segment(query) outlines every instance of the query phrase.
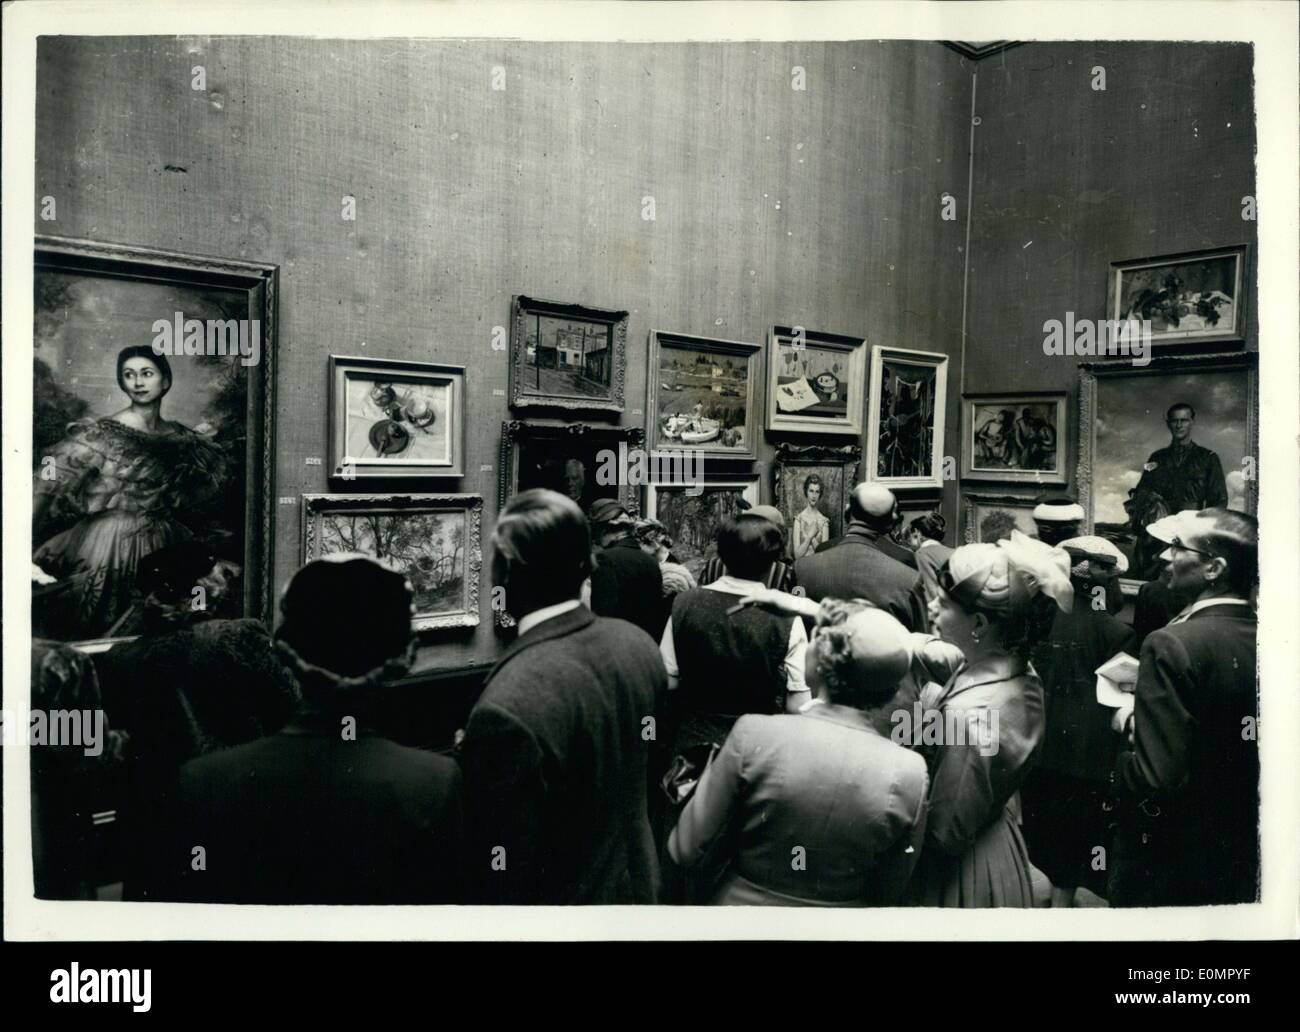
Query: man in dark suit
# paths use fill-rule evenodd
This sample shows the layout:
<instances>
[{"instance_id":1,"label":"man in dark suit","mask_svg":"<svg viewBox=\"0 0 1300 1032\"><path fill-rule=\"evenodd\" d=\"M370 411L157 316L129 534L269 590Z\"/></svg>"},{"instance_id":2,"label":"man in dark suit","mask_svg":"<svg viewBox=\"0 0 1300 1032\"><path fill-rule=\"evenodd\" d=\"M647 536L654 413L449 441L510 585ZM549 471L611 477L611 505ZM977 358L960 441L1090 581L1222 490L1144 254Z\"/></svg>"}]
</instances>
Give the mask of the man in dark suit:
<instances>
[{"instance_id":1,"label":"man in dark suit","mask_svg":"<svg viewBox=\"0 0 1300 1032\"><path fill-rule=\"evenodd\" d=\"M1161 518L1146 528L1151 535L1168 546L1161 555L1170 591L1189 604L1167 627L1152 632L1142 646L1133 712L1117 717L1131 736L1131 749L1120 754L1116 770L1117 787L1127 796L1116 840L1110 880L1111 904L1128 906L1187 905L1252 902L1257 898L1259 766L1256 737L1256 617L1249 600L1257 569L1257 524L1253 517L1233 510L1213 508Z\"/></svg>"},{"instance_id":2,"label":"man in dark suit","mask_svg":"<svg viewBox=\"0 0 1300 1032\"><path fill-rule=\"evenodd\" d=\"M591 506L589 516L592 535L597 546L595 567L591 574L590 610L600 616L616 617L635 624L656 640L663 630L662 573L656 560L642 549L635 535L635 523L622 504L612 499L599 499Z\"/></svg>"},{"instance_id":3,"label":"man in dark suit","mask_svg":"<svg viewBox=\"0 0 1300 1032\"><path fill-rule=\"evenodd\" d=\"M280 733L191 761L181 770L176 820L166 865L171 874L167 896L194 902L330 904L406 904L459 902L463 865L460 858L462 823L461 774L452 759L394 743L371 731L366 722L367 703L384 681L403 674L413 655L410 587L404 576L361 555L337 555L311 562L296 573L282 600L283 621L276 633L278 650L302 689L303 704Z\"/></svg>"},{"instance_id":4,"label":"man in dark suit","mask_svg":"<svg viewBox=\"0 0 1300 1032\"><path fill-rule=\"evenodd\" d=\"M470 825L468 872L477 900L519 904L625 904L654 902L657 878L655 850L647 814L647 752L654 739L656 703L666 689L666 675L656 645L643 631L622 620L596 617L580 603L580 590L593 565L587 520L572 501L550 490L529 490L517 495L501 514L493 535L493 577L521 631L490 675L469 719L461 749Z\"/></svg>"},{"instance_id":5,"label":"man in dark suit","mask_svg":"<svg viewBox=\"0 0 1300 1032\"><path fill-rule=\"evenodd\" d=\"M811 598L865 599L890 613L909 630L922 630L927 626L921 585L918 572L884 553L878 543L897 522L898 508L894 493L879 485L861 484L854 488L850 499L847 530L839 544L825 551L797 560L795 569L798 582Z\"/></svg>"}]
</instances>

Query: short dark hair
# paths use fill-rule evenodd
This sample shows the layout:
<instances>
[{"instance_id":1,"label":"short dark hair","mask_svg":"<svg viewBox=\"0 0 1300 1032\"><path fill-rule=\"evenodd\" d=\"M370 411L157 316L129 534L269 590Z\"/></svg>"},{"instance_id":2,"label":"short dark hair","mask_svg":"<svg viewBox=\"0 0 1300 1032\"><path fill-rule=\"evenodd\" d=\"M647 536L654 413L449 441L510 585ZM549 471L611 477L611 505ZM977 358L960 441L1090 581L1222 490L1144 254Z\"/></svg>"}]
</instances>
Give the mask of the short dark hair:
<instances>
[{"instance_id":1,"label":"short dark hair","mask_svg":"<svg viewBox=\"0 0 1300 1032\"><path fill-rule=\"evenodd\" d=\"M124 364L131 358L144 358L153 363L167 382L167 386L164 391L169 390L174 381L171 367L165 355L157 354L150 345L134 345L123 348L117 355L116 372L119 388L125 392L126 388L123 377Z\"/></svg>"},{"instance_id":2,"label":"short dark hair","mask_svg":"<svg viewBox=\"0 0 1300 1032\"><path fill-rule=\"evenodd\" d=\"M819 474L813 473L804 478L802 492L806 496L810 485L816 485L824 490L823 481Z\"/></svg>"},{"instance_id":3,"label":"short dark hair","mask_svg":"<svg viewBox=\"0 0 1300 1032\"><path fill-rule=\"evenodd\" d=\"M909 525L909 529L914 530L929 539L942 542L944 538L947 523L939 512L929 512L914 518Z\"/></svg>"},{"instance_id":4,"label":"short dark hair","mask_svg":"<svg viewBox=\"0 0 1300 1032\"><path fill-rule=\"evenodd\" d=\"M852 648L852 633L846 626L848 619L858 613L875 607L862 600L841 601L834 599L825 599L816 618L816 634L819 645L813 656L816 670L832 702L862 709L879 707L889 702L897 692L899 684L871 682L861 676L855 666Z\"/></svg>"},{"instance_id":5,"label":"short dark hair","mask_svg":"<svg viewBox=\"0 0 1300 1032\"><path fill-rule=\"evenodd\" d=\"M1194 408L1190 403L1180 402L1171 406L1167 409L1165 418L1166 422L1172 418L1174 412L1185 409L1191 413L1191 418L1196 419L1196 412Z\"/></svg>"},{"instance_id":6,"label":"short dark hair","mask_svg":"<svg viewBox=\"0 0 1300 1032\"><path fill-rule=\"evenodd\" d=\"M1247 513L1220 507L1201 510L1200 516L1214 520L1216 533L1211 534L1202 542L1213 555L1224 559L1228 566L1227 577L1229 585L1234 592L1248 598L1253 589L1258 575L1258 556L1257 552L1258 520Z\"/></svg>"},{"instance_id":7,"label":"short dark hair","mask_svg":"<svg viewBox=\"0 0 1300 1032\"><path fill-rule=\"evenodd\" d=\"M738 518L732 517L727 520L719 531L717 541L717 552L727 571L735 577L750 580L762 580L783 549L783 537L781 529L767 520L753 517Z\"/></svg>"},{"instance_id":8,"label":"short dark hair","mask_svg":"<svg viewBox=\"0 0 1300 1032\"><path fill-rule=\"evenodd\" d=\"M507 588L507 607L511 613L525 614L539 608L578 597L583 583L593 570L590 529L583 511L572 499L548 489L534 488L515 495L500 514L492 533L492 568L494 585Z\"/></svg>"}]
</instances>

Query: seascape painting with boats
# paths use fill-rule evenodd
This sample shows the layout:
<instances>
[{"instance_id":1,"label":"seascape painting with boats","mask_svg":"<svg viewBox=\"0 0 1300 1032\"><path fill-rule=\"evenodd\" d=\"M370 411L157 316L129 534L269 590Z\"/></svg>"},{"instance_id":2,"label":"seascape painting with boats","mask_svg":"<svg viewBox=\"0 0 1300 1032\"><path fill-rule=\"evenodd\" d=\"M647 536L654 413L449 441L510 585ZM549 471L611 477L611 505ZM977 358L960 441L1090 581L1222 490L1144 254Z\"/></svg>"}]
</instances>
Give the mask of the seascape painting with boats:
<instances>
[{"instance_id":1,"label":"seascape painting with boats","mask_svg":"<svg viewBox=\"0 0 1300 1032\"><path fill-rule=\"evenodd\" d=\"M666 347L661 352L656 407L662 440L674 446L708 446L715 449L745 450L750 444L745 439L747 413L748 359L688 348Z\"/></svg>"}]
</instances>

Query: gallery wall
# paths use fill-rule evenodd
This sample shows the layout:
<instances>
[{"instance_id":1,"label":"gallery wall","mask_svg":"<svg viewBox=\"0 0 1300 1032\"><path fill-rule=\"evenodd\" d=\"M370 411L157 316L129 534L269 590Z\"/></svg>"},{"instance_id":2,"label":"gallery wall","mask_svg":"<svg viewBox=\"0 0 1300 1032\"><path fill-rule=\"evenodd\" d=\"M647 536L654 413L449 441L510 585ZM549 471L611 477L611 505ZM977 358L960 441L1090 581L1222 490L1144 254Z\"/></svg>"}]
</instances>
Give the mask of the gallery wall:
<instances>
[{"instance_id":1,"label":"gallery wall","mask_svg":"<svg viewBox=\"0 0 1300 1032\"><path fill-rule=\"evenodd\" d=\"M934 43L596 45L489 42L62 38L43 39L38 54L36 191L57 198L57 220L36 222L37 232L271 263L280 267L275 499L326 490L327 420L327 356L332 353L457 363L468 367L466 477L427 488L483 494L486 531L495 519L499 428L508 411L506 352L492 350L493 328L508 326L512 293L630 311L627 425L644 422L646 338L651 328L761 342L772 324L794 325L950 355L947 454L956 454L965 225L940 218L940 194L962 195L967 180L971 63ZM972 382L1001 390L1017 365L986 342L1033 347L1023 276L1048 308L1094 295L1112 249L1108 226L1125 224L1116 255L1147 253L1145 226L1159 226L1174 250L1221 236L1213 213L1247 188L1221 134L1249 132L1248 118L1231 130L1212 125L1236 94L1203 90L1214 63L1166 58L1174 93L1151 99L1167 122L1196 102L1202 141L1166 140L1167 160L1156 153L1166 133L1139 129L1120 99L1138 89L1118 82L1103 104L1125 144L1112 155L1037 155L1065 101L1034 93L1034 80L1064 93L1064 58L1025 48L985 87L976 192L976 251L987 263L972 270ZM484 665L501 650L486 606L478 629L422 650L421 670ZM1041 233L1037 196L1052 168L1079 185L1093 176L1116 185L1084 199L1061 187L1074 224L1089 227L1086 245L1058 224ZM301 559L298 504L276 505L273 583L282 585ZM1224 161L1222 184L1189 194L1216 153ZM772 449L765 439L758 449L765 501L769 497ZM1032 256L1018 251L1022 227L1041 237ZM342 219L343 196L356 197L356 221ZM950 527L956 524L956 491L943 499ZM205 90L193 89L195 66L204 68ZM795 67L804 69L806 90L793 89ZM647 196L654 199L654 221L642 218ZM498 66L506 89L491 89Z\"/></svg>"},{"instance_id":2,"label":"gallery wall","mask_svg":"<svg viewBox=\"0 0 1300 1032\"><path fill-rule=\"evenodd\" d=\"M1078 357L1043 355L1044 322L1074 312L1076 318L1105 319L1107 278L1110 262L1256 242L1255 222L1242 220L1243 198L1255 195L1255 133L1252 50L1243 44L1081 43L1020 45L976 65L972 216L964 390L971 392L1067 390L1070 427L1069 490L1076 490ZM1257 349L1259 302L1248 293L1245 348Z\"/></svg>"}]
</instances>

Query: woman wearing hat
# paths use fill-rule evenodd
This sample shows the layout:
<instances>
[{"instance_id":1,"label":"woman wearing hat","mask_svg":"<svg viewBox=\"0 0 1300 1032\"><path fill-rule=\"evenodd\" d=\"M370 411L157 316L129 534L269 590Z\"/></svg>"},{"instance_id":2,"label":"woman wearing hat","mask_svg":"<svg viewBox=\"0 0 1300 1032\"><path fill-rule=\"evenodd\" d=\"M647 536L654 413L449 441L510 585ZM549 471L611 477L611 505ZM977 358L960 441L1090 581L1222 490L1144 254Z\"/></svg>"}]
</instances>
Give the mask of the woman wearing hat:
<instances>
[{"instance_id":1,"label":"woman wearing hat","mask_svg":"<svg viewBox=\"0 0 1300 1032\"><path fill-rule=\"evenodd\" d=\"M1017 532L1009 540L960 546L940 571L938 596L930 603L931 629L963 654L942 687L932 682L923 689L921 703L925 724L936 732L920 736L931 777L930 807L925 844L914 881L915 897L921 905L957 907L1032 906L1030 862L1018 825L1017 793L1045 731L1043 689L1028 659L1029 650L1050 628L1055 606L1068 610L1073 599L1067 554Z\"/></svg>"}]
</instances>

